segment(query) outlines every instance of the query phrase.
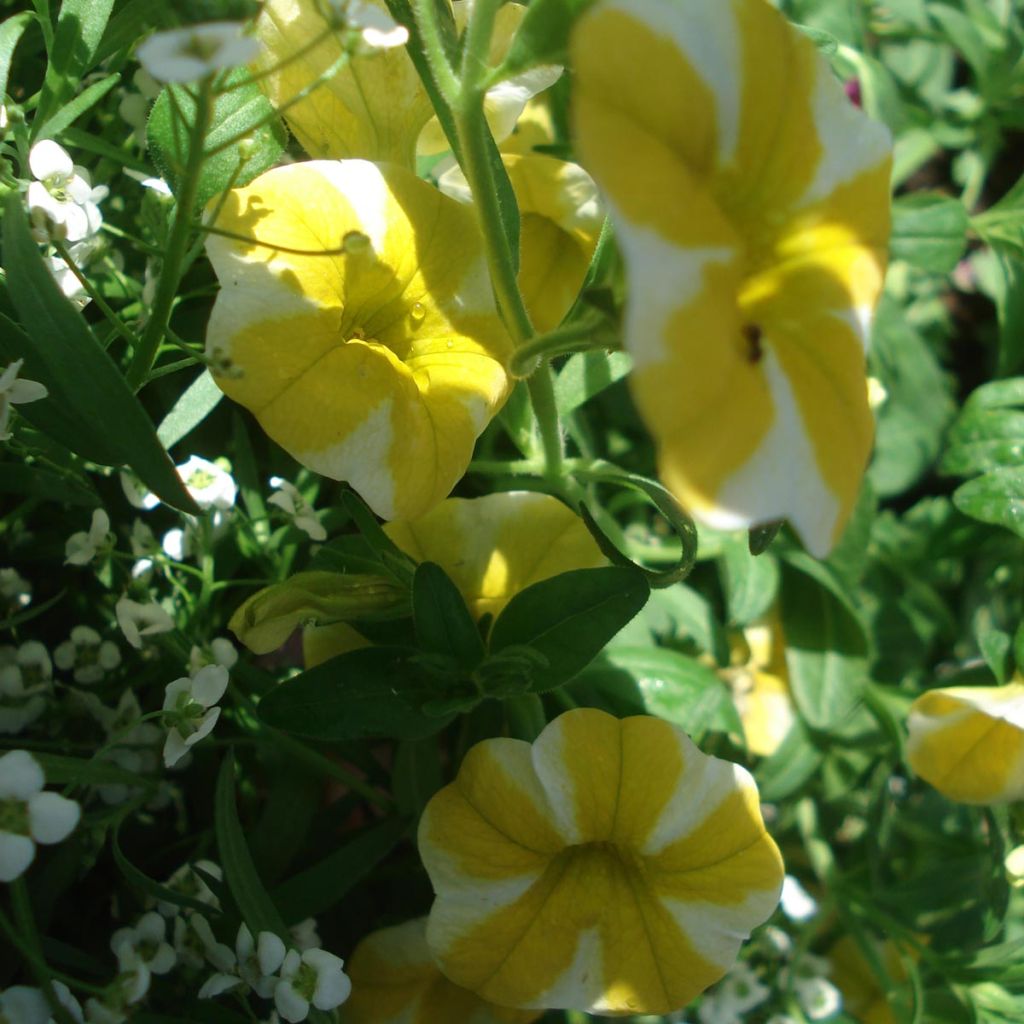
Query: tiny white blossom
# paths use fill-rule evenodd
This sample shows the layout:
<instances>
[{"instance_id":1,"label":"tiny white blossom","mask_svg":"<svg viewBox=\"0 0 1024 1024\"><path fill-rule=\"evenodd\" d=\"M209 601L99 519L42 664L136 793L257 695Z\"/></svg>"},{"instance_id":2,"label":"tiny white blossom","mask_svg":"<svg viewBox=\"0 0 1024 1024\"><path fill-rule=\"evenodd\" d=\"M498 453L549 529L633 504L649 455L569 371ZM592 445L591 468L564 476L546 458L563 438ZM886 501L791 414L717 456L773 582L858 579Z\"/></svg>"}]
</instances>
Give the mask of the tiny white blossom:
<instances>
[{"instance_id":1,"label":"tiny white blossom","mask_svg":"<svg viewBox=\"0 0 1024 1024\"><path fill-rule=\"evenodd\" d=\"M271 932L260 932L255 941L249 928L243 923L236 934L235 951L231 965L214 964L222 969L206 980L199 993L199 998L212 998L239 986L250 989L262 998L270 998L278 981L274 975L284 960L286 951L283 941Z\"/></svg>"},{"instance_id":2,"label":"tiny white blossom","mask_svg":"<svg viewBox=\"0 0 1024 1024\"><path fill-rule=\"evenodd\" d=\"M53 659L57 667L65 671L73 671L73 677L76 682L88 685L101 681L107 673L120 665L121 657L119 649L113 642L103 640L97 631L85 625L72 627L69 640L62 643L54 650Z\"/></svg>"},{"instance_id":3,"label":"tiny white blossom","mask_svg":"<svg viewBox=\"0 0 1024 1024\"><path fill-rule=\"evenodd\" d=\"M802 922L811 919L818 911L818 904L807 892L794 876L786 875L784 879L780 901L783 913L792 920Z\"/></svg>"},{"instance_id":4,"label":"tiny white blossom","mask_svg":"<svg viewBox=\"0 0 1024 1024\"><path fill-rule=\"evenodd\" d=\"M109 517L103 509L96 509L93 513L89 530L76 532L65 543L65 564L84 566L90 563L112 543Z\"/></svg>"},{"instance_id":5,"label":"tiny white blossom","mask_svg":"<svg viewBox=\"0 0 1024 1024\"><path fill-rule=\"evenodd\" d=\"M234 22L210 22L156 33L136 48L136 56L143 67L155 80L163 82L190 82L198 80L220 69L247 64L254 60L260 52L260 45L256 39L244 33L244 25Z\"/></svg>"},{"instance_id":6,"label":"tiny white blossom","mask_svg":"<svg viewBox=\"0 0 1024 1024\"><path fill-rule=\"evenodd\" d=\"M363 53L405 45L409 37L408 30L397 22L381 7L363 0L327 0L332 13L355 37L353 49L356 53Z\"/></svg>"},{"instance_id":7,"label":"tiny white blossom","mask_svg":"<svg viewBox=\"0 0 1024 1024\"><path fill-rule=\"evenodd\" d=\"M83 1012L81 1006L68 987L62 982L58 980L53 980L52 984L54 992L59 1002L77 1024L83 1024L84 1020ZM52 1017L49 1024L53 1024Z\"/></svg>"},{"instance_id":8,"label":"tiny white blossom","mask_svg":"<svg viewBox=\"0 0 1024 1024\"><path fill-rule=\"evenodd\" d=\"M291 1024L297 1024L308 1016L310 1004L321 1010L332 1010L346 1001L351 991L351 981L343 971L344 960L320 948L304 950L301 954L296 950L290 950L285 958L280 970L280 979L274 989L274 1001L278 1014Z\"/></svg>"},{"instance_id":9,"label":"tiny white blossom","mask_svg":"<svg viewBox=\"0 0 1024 1024\"><path fill-rule=\"evenodd\" d=\"M199 871L219 881L223 878L223 872L219 865L209 860L197 860L194 865L185 864L174 872L163 884L175 892L189 897L209 906L213 911L219 911L220 907L219 900L202 876ZM158 901L156 909L166 917L174 917L178 912L178 907L170 902Z\"/></svg>"},{"instance_id":10,"label":"tiny white blossom","mask_svg":"<svg viewBox=\"0 0 1024 1024\"><path fill-rule=\"evenodd\" d=\"M300 952L321 946L321 940L318 933L316 919L311 917L303 920L290 928L290 934L292 938L292 943Z\"/></svg>"},{"instance_id":11,"label":"tiny white blossom","mask_svg":"<svg viewBox=\"0 0 1024 1024\"><path fill-rule=\"evenodd\" d=\"M202 969L207 961L222 972L229 972L234 969L236 958L231 948L217 940L207 920L202 914L190 911L174 918L174 945L181 963L194 969Z\"/></svg>"},{"instance_id":12,"label":"tiny white blossom","mask_svg":"<svg viewBox=\"0 0 1024 1024\"><path fill-rule=\"evenodd\" d=\"M163 706L169 729L163 752L165 766L170 767L177 763L190 748L210 733L218 720L221 709L216 706L226 690L228 683L228 671L221 665L208 665L200 670L194 678L183 677L167 685Z\"/></svg>"},{"instance_id":13,"label":"tiny white blossom","mask_svg":"<svg viewBox=\"0 0 1024 1024\"><path fill-rule=\"evenodd\" d=\"M45 386L35 381L19 379L18 375L24 360L18 359L8 365L0 375L0 441L7 441L10 437L9 424L12 406L18 404L27 404L47 397L48 392Z\"/></svg>"},{"instance_id":14,"label":"tiny white blossom","mask_svg":"<svg viewBox=\"0 0 1024 1024\"><path fill-rule=\"evenodd\" d=\"M98 205L109 193L105 186L93 188L87 171L74 165L69 154L53 140L43 140L33 145L29 154L29 167L36 180L28 186L27 202L36 240L42 243L52 239L66 240L72 243L81 241L96 234L102 224L102 217Z\"/></svg>"},{"instance_id":15,"label":"tiny white blossom","mask_svg":"<svg viewBox=\"0 0 1024 1024\"><path fill-rule=\"evenodd\" d=\"M45 776L38 762L25 750L13 750L0 757L0 882L9 882L21 875L34 860L36 844L52 844L61 842L75 829L82 811L77 803L53 792L44 792Z\"/></svg>"},{"instance_id":16,"label":"tiny white blossom","mask_svg":"<svg viewBox=\"0 0 1024 1024\"><path fill-rule=\"evenodd\" d=\"M193 644L190 652L189 667L190 675L194 676L205 666L211 664L219 665L229 670L238 662L238 652L233 643L227 637L217 637L207 646L201 647Z\"/></svg>"},{"instance_id":17,"label":"tiny white blossom","mask_svg":"<svg viewBox=\"0 0 1024 1024\"><path fill-rule=\"evenodd\" d=\"M11 567L2 567L0 571L0 598L19 607L24 607L31 603L32 587L28 580L22 577L18 571Z\"/></svg>"},{"instance_id":18,"label":"tiny white blossom","mask_svg":"<svg viewBox=\"0 0 1024 1024\"><path fill-rule=\"evenodd\" d=\"M0 647L0 734L17 734L38 718L44 710L52 676L52 663L47 648L38 641L27 641L18 648L8 646Z\"/></svg>"},{"instance_id":19,"label":"tiny white blossom","mask_svg":"<svg viewBox=\"0 0 1024 1024\"><path fill-rule=\"evenodd\" d=\"M0 992L0 1024L47 1024L51 1014L49 1003L40 989L27 986L13 986Z\"/></svg>"},{"instance_id":20,"label":"tiny white blossom","mask_svg":"<svg viewBox=\"0 0 1024 1024\"><path fill-rule=\"evenodd\" d=\"M795 995L802 1010L811 1021L824 1021L836 1015L842 1009L842 996L838 988L822 976L796 982L794 986Z\"/></svg>"},{"instance_id":21,"label":"tiny white blossom","mask_svg":"<svg viewBox=\"0 0 1024 1024\"><path fill-rule=\"evenodd\" d=\"M213 508L223 510L231 509L235 502L237 491L236 485L230 474L220 466L198 456L192 456L183 464L176 467L178 473L192 497L202 509L207 510Z\"/></svg>"},{"instance_id":22,"label":"tiny white blossom","mask_svg":"<svg viewBox=\"0 0 1024 1024\"><path fill-rule=\"evenodd\" d=\"M183 561L192 554L192 547L191 538L188 532L180 528L173 528L165 533L161 540L161 548L168 558L178 562Z\"/></svg>"},{"instance_id":23,"label":"tiny white blossom","mask_svg":"<svg viewBox=\"0 0 1024 1024\"><path fill-rule=\"evenodd\" d=\"M151 982L151 972L141 961L137 961L126 970L122 970L108 989L102 1001L91 997L86 1003L86 1024L121 1024L128 1019L130 1013L129 1008L143 999L149 990Z\"/></svg>"},{"instance_id":24,"label":"tiny white blossom","mask_svg":"<svg viewBox=\"0 0 1024 1024\"><path fill-rule=\"evenodd\" d=\"M175 627L174 619L164 608L155 602L143 603L137 602L125 596L119 599L115 607L115 614L119 625L129 644L136 649L142 649L144 637L172 631Z\"/></svg>"},{"instance_id":25,"label":"tiny white blossom","mask_svg":"<svg viewBox=\"0 0 1024 1024\"><path fill-rule=\"evenodd\" d=\"M316 517L315 511L298 489L291 483L279 477L273 477L269 482L275 490L267 499L268 503L279 507L291 518L295 527L303 531L314 541L324 541L327 536L326 530Z\"/></svg>"},{"instance_id":26,"label":"tiny white blossom","mask_svg":"<svg viewBox=\"0 0 1024 1024\"><path fill-rule=\"evenodd\" d=\"M176 964L177 956L173 948L166 940L166 920L153 910L144 914L133 927L127 927L116 930L110 940L111 949L117 958L121 971L129 971L141 962L152 974L160 975L168 973Z\"/></svg>"}]
</instances>

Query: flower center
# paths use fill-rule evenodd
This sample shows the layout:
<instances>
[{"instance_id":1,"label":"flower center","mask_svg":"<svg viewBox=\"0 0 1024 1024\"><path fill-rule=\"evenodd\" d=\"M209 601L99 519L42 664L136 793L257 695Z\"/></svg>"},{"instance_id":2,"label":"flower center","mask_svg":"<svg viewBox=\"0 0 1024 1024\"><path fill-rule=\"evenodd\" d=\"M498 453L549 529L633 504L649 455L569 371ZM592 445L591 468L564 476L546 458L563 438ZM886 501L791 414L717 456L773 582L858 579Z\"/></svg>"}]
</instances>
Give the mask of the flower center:
<instances>
[{"instance_id":1,"label":"flower center","mask_svg":"<svg viewBox=\"0 0 1024 1024\"><path fill-rule=\"evenodd\" d=\"M30 835L30 829L28 809L27 804L21 800L0 800L0 832L5 832L17 835Z\"/></svg>"}]
</instances>

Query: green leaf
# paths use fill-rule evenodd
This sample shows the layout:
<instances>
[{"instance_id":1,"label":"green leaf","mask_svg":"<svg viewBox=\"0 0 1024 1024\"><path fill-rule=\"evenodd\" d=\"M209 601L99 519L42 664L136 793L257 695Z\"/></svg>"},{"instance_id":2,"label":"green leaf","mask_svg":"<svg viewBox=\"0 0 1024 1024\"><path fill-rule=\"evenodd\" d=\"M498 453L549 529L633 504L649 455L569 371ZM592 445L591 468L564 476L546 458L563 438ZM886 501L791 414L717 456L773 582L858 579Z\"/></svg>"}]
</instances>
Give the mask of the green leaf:
<instances>
[{"instance_id":1,"label":"green leaf","mask_svg":"<svg viewBox=\"0 0 1024 1024\"><path fill-rule=\"evenodd\" d=\"M200 912L204 916L208 916L215 911L210 905L160 883L148 876L128 860L121 849L119 837L119 827L114 828L111 839L111 850L115 862L127 881L142 893L154 899L169 903L175 906Z\"/></svg>"},{"instance_id":2,"label":"green leaf","mask_svg":"<svg viewBox=\"0 0 1024 1024\"><path fill-rule=\"evenodd\" d=\"M409 820L394 816L367 829L314 865L284 882L273 890L274 902L285 909L284 913L287 924L294 924L306 918L320 915L338 904L350 890L384 859L405 835L409 828Z\"/></svg>"},{"instance_id":3,"label":"green leaf","mask_svg":"<svg viewBox=\"0 0 1024 1024\"><path fill-rule=\"evenodd\" d=\"M1005 684L1011 671L1011 656L1012 640L1010 634L999 627L993 613L993 607L989 604L984 604L977 607L972 622L973 631L984 660L991 670L999 685Z\"/></svg>"},{"instance_id":4,"label":"green leaf","mask_svg":"<svg viewBox=\"0 0 1024 1024\"><path fill-rule=\"evenodd\" d=\"M708 730L743 736L743 726L726 684L713 671L694 659L667 648L646 647L615 647L608 650L579 676L579 683L597 686L606 693L616 688L629 692L628 681L636 684L647 712L681 727L698 743Z\"/></svg>"},{"instance_id":5,"label":"green leaf","mask_svg":"<svg viewBox=\"0 0 1024 1024\"><path fill-rule=\"evenodd\" d=\"M508 733L510 737L533 743L547 725L547 718L542 700L537 694L527 693L505 699L502 704L506 719Z\"/></svg>"},{"instance_id":6,"label":"green leaf","mask_svg":"<svg viewBox=\"0 0 1024 1024\"><path fill-rule=\"evenodd\" d=\"M81 758L33 751L33 755L42 767L48 783L61 785L76 784L96 786L103 785L128 785L134 787L149 785L156 785L153 781L107 761Z\"/></svg>"},{"instance_id":7,"label":"green leaf","mask_svg":"<svg viewBox=\"0 0 1024 1024\"><path fill-rule=\"evenodd\" d=\"M799 718L774 754L764 760L759 764L755 773L759 788L760 796L763 801L777 802L788 798L798 791L820 771L824 756L821 750L815 746L808 731Z\"/></svg>"},{"instance_id":8,"label":"green leaf","mask_svg":"<svg viewBox=\"0 0 1024 1024\"><path fill-rule=\"evenodd\" d=\"M739 537L730 535L723 538L723 553L720 561L721 575L729 621L735 625L745 625L764 615L774 602L779 587L779 569L776 559L766 554L755 556L750 552L746 535Z\"/></svg>"},{"instance_id":9,"label":"green leaf","mask_svg":"<svg viewBox=\"0 0 1024 1024\"><path fill-rule=\"evenodd\" d=\"M729 660L729 646L725 628L711 604L700 592L684 584L679 584L670 588L654 591L642 615L652 632L669 642L674 643L689 639L699 650L710 654L718 665L727 665Z\"/></svg>"},{"instance_id":10,"label":"green leaf","mask_svg":"<svg viewBox=\"0 0 1024 1024\"><path fill-rule=\"evenodd\" d=\"M530 402L528 387L525 381L517 381L508 399L498 415L497 421L524 458L531 458L537 445L534 429L536 422Z\"/></svg>"},{"instance_id":11,"label":"green leaf","mask_svg":"<svg viewBox=\"0 0 1024 1024\"><path fill-rule=\"evenodd\" d=\"M370 647L341 655L283 682L260 702L259 711L261 719L275 728L316 740L337 741L377 737L418 738L432 734L445 726L453 716L429 716L421 710L426 702L438 696L437 683L416 663L416 650L399 647Z\"/></svg>"},{"instance_id":12,"label":"green leaf","mask_svg":"<svg viewBox=\"0 0 1024 1024\"><path fill-rule=\"evenodd\" d=\"M239 187L247 184L278 161L287 141L285 130L277 118L257 128L274 110L256 83L249 83L215 97L204 149L209 152L234 137L245 135L247 152L244 158L236 144L204 160L197 193L197 205L201 206L229 186ZM189 158L191 136L196 112L196 104L183 86L172 85L164 88L153 107L147 127L147 142L154 163L176 195ZM224 85L229 86L249 76L245 68L236 68L225 77Z\"/></svg>"},{"instance_id":13,"label":"green leaf","mask_svg":"<svg viewBox=\"0 0 1024 1024\"><path fill-rule=\"evenodd\" d=\"M970 224L967 211L958 199L932 192L915 192L908 196L901 197L894 202L890 257L903 260L923 270L938 274L948 274L957 266L966 249L966 236Z\"/></svg>"},{"instance_id":14,"label":"green leaf","mask_svg":"<svg viewBox=\"0 0 1024 1024\"><path fill-rule=\"evenodd\" d=\"M1001 278L995 297L997 316L1000 331L999 374L1004 376L1021 371L1024 367L1024 253L1015 252L1002 245L993 245Z\"/></svg>"},{"instance_id":15,"label":"green leaf","mask_svg":"<svg viewBox=\"0 0 1024 1024\"><path fill-rule=\"evenodd\" d=\"M218 776L214 801L214 829L224 878L246 924L254 936L263 931L271 931L288 943L290 937L285 922L258 875L238 817L235 793L235 768L233 755L229 753L224 759Z\"/></svg>"},{"instance_id":16,"label":"green leaf","mask_svg":"<svg viewBox=\"0 0 1024 1024\"><path fill-rule=\"evenodd\" d=\"M986 474L962 485L953 495L954 504L964 514L981 521L1005 528L1024 538L1024 468L1002 468Z\"/></svg>"},{"instance_id":17,"label":"green leaf","mask_svg":"<svg viewBox=\"0 0 1024 1024\"><path fill-rule=\"evenodd\" d=\"M566 415L581 406L591 398L627 375L632 367L632 358L624 352L610 352L596 351L575 354L568 359L556 378L555 385L556 402L561 413Z\"/></svg>"},{"instance_id":18,"label":"green leaf","mask_svg":"<svg viewBox=\"0 0 1024 1024\"><path fill-rule=\"evenodd\" d=\"M342 503L353 520L363 538L377 555L383 565L394 577L398 582L411 586L417 563L394 544L384 531L374 514L354 491L348 490L342 494Z\"/></svg>"},{"instance_id":19,"label":"green leaf","mask_svg":"<svg viewBox=\"0 0 1024 1024\"><path fill-rule=\"evenodd\" d=\"M62 0L42 90L33 125L36 130L42 129L57 110L68 102L85 76L95 65L96 56L115 0Z\"/></svg>"},{"instance_id":20,"label":"green leaf","mask_svg":"<svg viewBox=\"0 0 1024 1024\"><path fill-rule=\"evenodd\" d=\"M783 565L781 600L783 631L786 641L786 659L794 701L802 717L813 728L828 732L839 729L862 702L867 673L867 643L863 628L846 601L840 597L838 585L823 585L827 569L810 575L788 563Z\"/></svg>"},{"instance_id":21,"label":"green leaf","mask_svg":"<svg viewBox=\"0 0 1024 1024\"><path fill-rule=\"evenodd\" d=\"M565 683L590 663L612 637L642 609L651 592L641 572L631 568L610 567L573 571L536 583L515 595L496 620L490 637L490 652L494 654L508 647L529 646L547 659L547 666L535 668L530 688L534 692L543 692Z\"/></svg>"},{"instance_id":22,"label":"green leaf","mask_svg":"<svg viewBox=\"0 0 1024 1024\"><path fill-rule=\"evenodd\" d=\"M501 79L509 78L535 66L546 64L565 64L568 58L568 40L574 22L593 0L532 0L520 25L498 74Z\"/></svg>"},{"instance_id":23,"label":"green leaf","mask_svg":"<svg viewBox=\"0 0 1024 1024\"><path fill-rule=\"evenodd\" d=\"M417 641L423 651L452 657L464 671L470 671L480 663L484 656L484 646L478 629L459 590L440 566L430 562L423 562L417 568L413 580L412 599Z\"/></svg>"},{"instance_id":24,"label":"green leaf","mask_svg":"<svg viewBox=\"0 0 1024 1024\"><path fill-rule=\"evenodd\" d=\"M97 508L102 502L87 480L70 474L63 475L28 464L3 463L0 472L0 492L68 504Z\"/></svg>"},{"instance_id":25,"label":"green leaf","mask_svg":"<svg viewBox=\"0 0 1024 1024\"><path fill-rule=\"evenodd\" d=\"M157 435L165 448L169 449L183 439L208 416L224 396L208 370L204 370L181 395L159 425Z\"/></svg>"},{"instance_id":26,"label":"green leaf","mask_svg":"<svg viewBox=\"0 0 1024 1024\"><path fill-rule=\"evenodd\" d=\"M36 20L32 11L22 11L5 19L0 25L0 103L7 94L7 85L14 52L16 47L27 27Z\"/></svg>"},{"instance_id":27,"label":"green leaf","mask_svg":"<svg viewBox=\"0 0 1024 1024\"><path fill-rule=\"evenodd\" d=\"M394 769L392 775L392 789L400 813L418 818L431 797L443 784L440 747L435 736L422 739L404 740L399 741L396 748Z\"/></svg>"},{"instance_id":28,"label":"green leaf","mask_svg":"<svg viewBox=\"0 0 1024 1024\"><path fill-rule=\"evenodd\" d=\"M24 377L42 382L49 390L49 397L36 404L61 405L56 421L65 426L74 422L78 437L58 437L77 453L109 465L130 465L151 491L178 510L198 515L199 510L183 485L148 416L116 366L81 317L62 294L42 260L38 246L31 237L26 212L18 194L8 197L3 224L3 251L9 294L30 339L31 347L19 352L18 336L0 335L0 350L10 359L25 357Z\"/></svg>"},{"instance_id":29,"label":"green leaf","mask_svg":"<svg viewBox=\"0 0 1024 1024\"><path fill-rule=\"evenodd\" d=\"M114 73L101 80L90 85L70 102L64 105L35 133L37 140L57 138L80 117L107 95L119 82L121 77L119 73Z\"/></svg>"}]
</instances>

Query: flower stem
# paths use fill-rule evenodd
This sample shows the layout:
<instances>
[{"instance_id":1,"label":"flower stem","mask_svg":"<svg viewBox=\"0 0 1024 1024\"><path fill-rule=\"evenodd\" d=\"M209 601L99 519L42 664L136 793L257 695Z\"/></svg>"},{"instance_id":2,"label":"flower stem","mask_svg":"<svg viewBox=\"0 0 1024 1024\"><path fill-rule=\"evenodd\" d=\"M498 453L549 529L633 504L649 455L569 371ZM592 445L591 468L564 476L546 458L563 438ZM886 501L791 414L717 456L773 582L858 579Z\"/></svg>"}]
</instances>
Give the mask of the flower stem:
<instances>
[{"instance_id":1,"label":"flower stem","mask_svg":"<svg viewBox=\"0 0 1024 1024\"><path fill-rule=\"evenodd\" d=\"M542 361L560 355L581 351L608 349L610 340L606 331L603 336L601 332L602 320L593 318L583 318L573 323L555 329L547 333L535 336L524 343L514 352L509 365L510 372L517 378L528 378Z\"/></svg>"},{"instance_id":2,"label":"flower stem","mask_svg":"<svg viewBox=\"0 0 1024 1024\"><path fill-rule=\"evenodd\" d=\"M211 83L209 78L202 83L196 100L195 117L190 136L188 158L177 200L165 258L157 284L156 293L150 316L131 361L126 376L129 386L136 391L144 384L152 367L167 327L182 274L184 259L189 247L192 228L193 211L197 201L200 176L205 157L204 143L211 112Z\"/></svg>"},{"instance_id":3,"label":"flower stem","mask_svg":"<svg viewBox=\"0 0 1024 1024\"><path fill-rule=\"evenodd\" d=\"M453 106L460 91L460 85L450 64L444 43L435 0L415 0L415 14L425 54L438 90L448 106Z\"/></svg>"}]
</instances>

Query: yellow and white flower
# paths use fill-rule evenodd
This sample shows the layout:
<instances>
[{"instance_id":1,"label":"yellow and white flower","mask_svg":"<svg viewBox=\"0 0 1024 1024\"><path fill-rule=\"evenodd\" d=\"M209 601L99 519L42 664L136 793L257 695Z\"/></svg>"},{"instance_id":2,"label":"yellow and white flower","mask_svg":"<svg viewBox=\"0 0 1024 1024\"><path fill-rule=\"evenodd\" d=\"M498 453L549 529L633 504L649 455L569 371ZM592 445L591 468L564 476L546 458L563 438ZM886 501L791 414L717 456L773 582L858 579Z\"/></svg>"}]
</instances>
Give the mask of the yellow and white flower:
<instances>
[{"instance_id":1,"label":"yellow and white flower","mask_svg":"<svg viewBox=\"0 0 1024 1024\"><path fill-rule=\"evenodd\" d=\"M441 566L458 588L475 620L489 614L496 617L515 594L533 584L567 571L603 566L607 561L579 516L555 498L536 492L498 492L474 499L450 498L416 521L398 521L385 524L383 529L396 546L417 561L431 561ZM369 641L349 625L341 623L308 628L304 634L304 661L309 668L334 656L368 645Z\"/></svg>"},{"instance_id":2,"label":"yellow and white flower","mask_svg":"<svg viewBox=\"0 0 1024 1024\"><path fill-rule=\"evenodd\" d=\"M631 386L641 413L658 444L661 476L680 501L712 528L732 529L788 517L812 554L823 556L835 542L852 511L873 438L863 353L884 272L889 225L890 138L888 132L852 105L814 45L765 0L597 0L575 24L570 43L574 77L574 124L581 161L605 192L626 263L629 289L624 341L635 362Z\"/></svg>"},{"instance_id":3,"label":"yellow and white flower","mask_svg":"<svg viewBox=\"0 0 1024 1024\"><path fill-rule=\"evenodd\" d=\"M971 804L988 805L1024 799L1024 682L1016 681L1000 687L954 687L928 691L914 701L908 715L907 759L913 771L951 800Z\"/></svg>"},{"instance_id":4,"label":"yellow and white flower","mask_svg":"<svg viewBox=\"0 0 1024 1024\"><path fill-rule=\"evenodd\" d=\"M426 917L375 931L360 942L348 963L348 972L353 984L352 994L341 1013L342 1024L504 1024L529 1024L542 1014L537 1011L512 1009L495 1005L449 981L438 969L426 940Z\"/></svg>"},{"instance_id":5,"label":"yellow and white flower","mask_svg":"<svg viewBox=\"0 0 1024 1024\"><path fill-rule=\"evenodd\" d=\"M593 179L578 165L541 154L532 153L523 155L508 153L503 158L519 208L521 218L519 287L534 326L541 332L551 331L558 326L577 299L596 247L605 215ZM462 171L456 167L444 173L438 183L441 190L463 202L472 202L471 192Z\"/></svg>"},{"instance_id":6,"label":"yellow and white flower","mask_svg":"<svg viewBox=\"0 0 1024 1024\"><path fill-rule=\"evenodd\" d=\"M207 351L215 366L231 368L215 376L223 392L252 411L269 435L305 466L331 479L347 480L383 519L419 517L446 497L469 463L476 439L507 397L509 382L504 364L511 344L495 310L482 244L473 213L400 167L351 160L300 163L270 170L247 187L230 192L216 227L242 239L212 236L206 246L221 285L208 330Z\"/></svg>"},{"instance_id":7,"label":"yellow and white flower","mask_svg":"<svg viewBox=\"0 0 1024 1024\"><path fill-rule=\"evenodd\" d=\"M657 718L643 716L618 720L596 709L578 709L559 716L532 744L505 738L485 740L469 750L455 781L433 797L421 818L418 846L436 893L426 935L442 971L457 984L499 1004L524 1008L574 1008L601 1014L666 1013L679 1009L728 971L747 933L769 915L778 901L783 875L782 860L761 819L755 783L744 768L703 754L681 730Z\"/></svg>"}]
</instances>

